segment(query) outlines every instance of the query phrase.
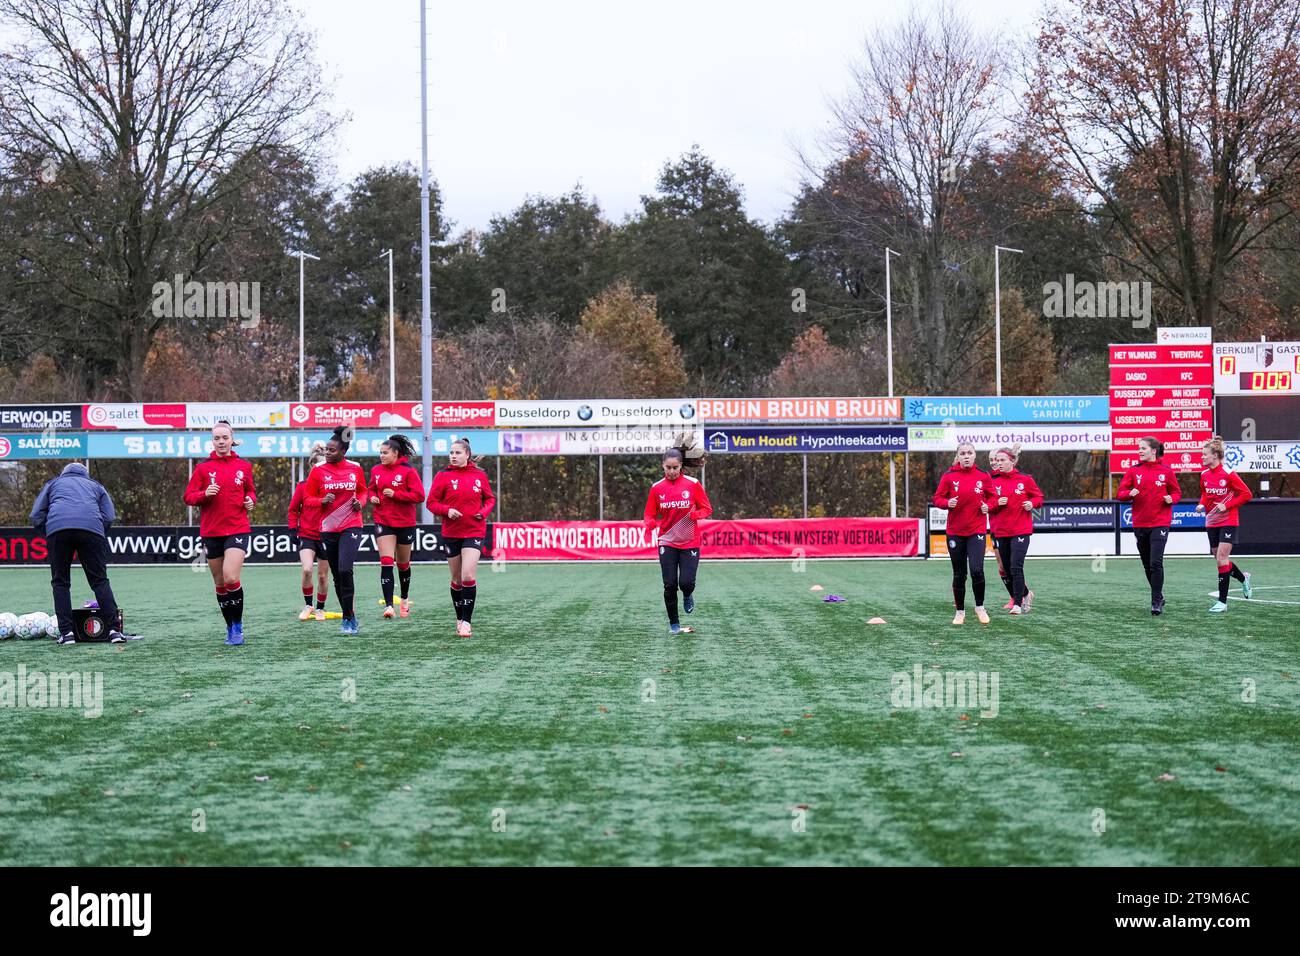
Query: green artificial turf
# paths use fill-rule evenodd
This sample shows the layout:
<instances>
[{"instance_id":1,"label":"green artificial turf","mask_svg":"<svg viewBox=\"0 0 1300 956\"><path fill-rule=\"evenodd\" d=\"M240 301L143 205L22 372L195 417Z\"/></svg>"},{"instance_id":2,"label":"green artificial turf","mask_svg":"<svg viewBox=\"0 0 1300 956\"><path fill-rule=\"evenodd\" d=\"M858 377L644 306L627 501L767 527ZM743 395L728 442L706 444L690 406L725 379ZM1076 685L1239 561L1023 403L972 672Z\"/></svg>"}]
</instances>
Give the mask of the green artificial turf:
<instances>
[{"instance_id":1,"label":"green artificial turf","mask_svg":"<svg viewBox=\"0 0 1300 956\"><path fill-rule=\"evenodd\" d=\"M1242 559L1261 589L1220 616L1206 614L1216 574L1208 558L1168 560L1167 614L1153 620L1136 561L1029 560L1028 573L1038 598L1032 615L952 627L947 561L836 562L702 563L694 636L668 637L655 565L510 566L503 574L482 569L472 640L456 638L443 565L415 567L411 619L379 620L377 566L359 567L361 635L341 638L337 621L300 623L296 568L247 569L246 647L228 648L208 576L185 569L113 568L113 584L140 643L59 647L51 641L0 643L0 671L98 670L104 681L103 715L92 720L71 709L0 709L0 864L903 864L1295 865L1300 859L1300 560ZM932 670L998 673L998 715L981 718L979 706L896 709L890 675ZM0 571L0 611L49 609L48 576L40 570ZM990 560L990 606L1006 601Z\"/></svg>"}]
</instances>

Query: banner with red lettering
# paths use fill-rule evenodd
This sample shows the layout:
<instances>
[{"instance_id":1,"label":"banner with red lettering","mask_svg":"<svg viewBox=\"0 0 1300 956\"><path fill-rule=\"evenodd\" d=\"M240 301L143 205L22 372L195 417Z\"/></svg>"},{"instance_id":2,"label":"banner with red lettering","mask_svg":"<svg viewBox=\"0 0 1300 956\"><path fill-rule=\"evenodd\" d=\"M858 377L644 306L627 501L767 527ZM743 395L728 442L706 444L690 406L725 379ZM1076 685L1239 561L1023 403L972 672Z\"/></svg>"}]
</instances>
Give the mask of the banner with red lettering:
<instances>
[{"instance_id":1,"label":"banner with red lettering","mask_svg":"<svg viewBox=\"0 0 1300 956\"><path fill-rule=\"evenodd\" d=\"M909 557L919 554L923 522L915 519L859 518L822 518L814 519L755 519L704 521L703 526L702 557L709 558L782 558ZM495 524L493 559L513 560L609 560L654 559L658 556L655 533L638 522L550 521Z\"/></svg>"}]
</instances>

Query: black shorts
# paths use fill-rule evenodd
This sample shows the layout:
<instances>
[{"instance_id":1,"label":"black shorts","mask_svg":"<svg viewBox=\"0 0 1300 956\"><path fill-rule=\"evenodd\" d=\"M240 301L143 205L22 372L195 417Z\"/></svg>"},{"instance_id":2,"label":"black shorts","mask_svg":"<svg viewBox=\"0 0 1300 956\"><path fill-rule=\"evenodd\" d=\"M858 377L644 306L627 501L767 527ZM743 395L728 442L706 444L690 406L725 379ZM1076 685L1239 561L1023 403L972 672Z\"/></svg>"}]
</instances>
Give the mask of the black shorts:
<instances>
[{"instance_id":1,"label":"black shorts","mask_svg":"<svg viewBox=\"0 0 1300 956\"><path fill-rule=\"evenodd\" d=\"M322 542L318 539L302 537L296 537L296 550L300 552L303 551L312 551L319 558L323 558L324 554L324 550Z\"/></svg>"},{"instance_id":2,"label":"black shorts","mask_svg":"<svg viewBox=\"0 0 1300 956\"><path fill-rule=\"evenodd\" d=\"M376 524L373 531L376 539L390 535L396 535L398 545L413 545L415 540L415 533L416 529L414 526L400 527Z\"/></svg>"},{"instance_id":3,"label":"black shorts","mask_svg":"<svg viewBox=\"0 0 1300 956\"><path fill-rule=\"evenodd\" d=\"M1220 542L1230 543L1234 545L1240 542L1239 532L1240 528L1235 526L1206 527L1211 551L1216 550Z\"/></svg>"},{"instance_id":4,"label":"black shorts","mask_svg":"<svg viewBox=\"0 0 1300 956\"><path fill-rule=\"evenodd\" d=\"M243 533L238 535L224 536L203 537L202 541L206 554L207 560L214 560L223 558L226 550L236 549L247 553L250 533Z\"/></svg>"},{"instance_id":5,"label":"black shorts","mask_svg":"<svg viewBox=\"0 0 1300 956\"><path fill-rule=\"evenodd\" d=\"M449 537L443 537L442 542L447 551L449 557L460 556L462 549L475 549L481 553L484 548L484 537L463 537L459 538Z\"/></svg>"}]
</instances>

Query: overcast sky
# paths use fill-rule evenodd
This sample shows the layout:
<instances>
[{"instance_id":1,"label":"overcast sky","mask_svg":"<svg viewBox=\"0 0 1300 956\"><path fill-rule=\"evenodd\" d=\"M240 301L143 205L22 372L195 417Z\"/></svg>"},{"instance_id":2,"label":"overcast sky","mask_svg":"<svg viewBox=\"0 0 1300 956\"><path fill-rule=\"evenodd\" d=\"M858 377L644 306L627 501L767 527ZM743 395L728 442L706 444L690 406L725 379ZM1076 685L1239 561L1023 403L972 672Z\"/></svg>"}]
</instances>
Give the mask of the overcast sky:
<instances>
[{"instance_id":1,"label":"overcast sky","mask_svg":"<svg viewBox=\"0 0 1300 956\"><path fill-rule=\"evenodd\" d=\"M443 191L445 213L460 229L485 227L492 215L510 212L529 194L558 195L580 182L615 222L636 209L663 163L698 142L708 156L735 175L743 187L749 214L770 223L787 208L800 182L796 147L814 146L829 123L828 100L847 91L850 65L867 35L904 17L907 5L879 0L671 0L639 4L561 0L551 3L487 0L476 5L429 0L430 166ZM305 0L305 16L318 35L320 60L333 85L336 107L353 115L338 137L337 176L344 181L373 165L419 160L419 0ZM977 25L1022 36L1032 28L1039 0L1000 0L995 4L957 1Z\"/></svg>"}]
</instances>

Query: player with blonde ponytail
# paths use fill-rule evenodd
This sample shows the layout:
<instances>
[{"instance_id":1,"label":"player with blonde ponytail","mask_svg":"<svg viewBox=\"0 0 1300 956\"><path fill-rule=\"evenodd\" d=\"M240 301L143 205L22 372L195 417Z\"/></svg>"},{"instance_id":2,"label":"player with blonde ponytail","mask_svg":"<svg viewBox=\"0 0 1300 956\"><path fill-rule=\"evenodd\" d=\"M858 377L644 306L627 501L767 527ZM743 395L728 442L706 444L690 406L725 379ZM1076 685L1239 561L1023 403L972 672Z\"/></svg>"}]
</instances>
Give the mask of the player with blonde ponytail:
<instances>
[{"instance_id":1,"label":"player with blonde ponytail","mask_svg":"<svg viewBox=\"0 0 1300 956\"><path fill-rule=\"evenodd\" d=\"M1042 506L1044 496L1031 475L1017 470L1020 444L997 449L991 454L992 486L988 501L990 523L1005 583L1011 596L1009 611L1014 616L1031 611L1034 595L1025 584L1024 565L1034 528L1031 510Z\"/></svg>"},{"instance_id":2,"label":"player with blonde ponytail","mask_svg":"<svg viewBox=\"0 0 1300 956\"><path fill-rule=\"evenodd\" d=\"M1249 599L1252 595L1251 574L1241 571L1231 559L1232 546L1239 540L1239 509L1254 496L1239 476L1223 463L1226 447L1222 437L1215 436L1202 447L1202 462L1205 469L1200 476L1202 494L1195 511L1206 515L1206 526L1211 552L1216 558L1218 573L1218 598L1208 611L1219 614L1227 610L1227 601L1230 579L1241 581L1243 597Z\"/></svg>"}]
</instances>

